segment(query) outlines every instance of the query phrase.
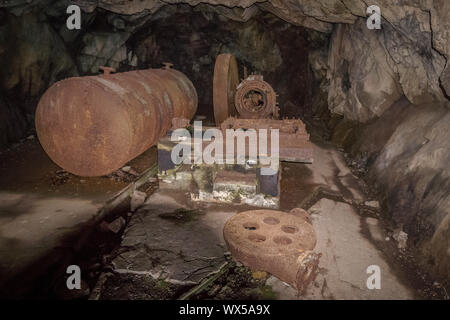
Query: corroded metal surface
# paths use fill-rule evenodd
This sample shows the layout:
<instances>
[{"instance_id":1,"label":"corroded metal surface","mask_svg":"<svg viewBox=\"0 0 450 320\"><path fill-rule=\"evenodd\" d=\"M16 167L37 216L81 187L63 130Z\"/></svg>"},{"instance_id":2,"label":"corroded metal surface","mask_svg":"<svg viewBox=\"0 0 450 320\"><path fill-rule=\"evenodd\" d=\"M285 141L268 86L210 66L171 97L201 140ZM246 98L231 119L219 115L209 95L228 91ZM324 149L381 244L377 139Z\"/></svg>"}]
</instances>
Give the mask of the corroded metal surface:
<instances>
[{"instance_id":1,"label":"corroded metal surface","mask_svg":"<svg viewBox=\"0 0 450 320\"><path fill-rule=\"evenodd\" d=\"M216 60L214 72L213 87L213 96L214 114L216 125L220 125L224 120L230 116L236 115L236 112L234 104L234 98L236 90L239 83L238 69L236 60L234 56L230 54L220 54Z\"/></svg>"},{"instance_id":2,"label":"corroded metal surface","mask_svg":"<svg viewBox=\"0 0 450 320\"><path fill-rule=\"evenodd\" d=\"M258 135L260 129L279 129L279 159L282 161L312 163L313 161L313 146L309 139L309 135L306 130L305 124L300 119L285 119L281 120L269 119L241 119L230 117L221 123L221 130L224 131L227 129L243 129L245 130L252 129L256 130ZM267 150L271 150L271 140L269 135L268 137L268 145Z\"/></svg>"},{"instance_id":3,"label":"corroded metal surface","mask_svg":"<svg viewBox=\"0 0 450 320\"><path fill-rule=\"evenodd\" d=\"M272 119L243 119L231 117L224 121L221 125L221 130L228 129L256 129L254 130L263 129L277 129L281 132L289 134L295 134L303 136L307 140L309 140L309 134L307 133L305 124L301 120L297 119L284 119L280 120Z\"/></svg>"},{"instance_id":4,"label":"corroded metal surface","mask_svg":"<svg viewBox=\"0 0 450 320\"><path fill-rule=\"evenodd\" d=\"M276 94L272 87L268 83L264 81L262 75L251 75L238 85L235 95L235 106L241 118L252 119L260 119L272 117L277 118L279 113L276 101Z\"/></svg>"},{"instance_id":5,"label":"corroded metal surface","mask_svg":"<svg viewBox=\"0 0 450 320\"><path fill-rule=\"evenodd\" d=\"M267 271L302 292L315 277L320 255L312 252L316 244L316 236L307 214L304 210L297 208L288 213L272 210L254 210L242 212L229 219L224 226L224 238L234 259L255 270Z\"/></svg>"},{"instance_id":6,"label":"corroded metal surface","mask_svg":"<svg viewBox=\"0 0 450 320\"><path fill-rule=\"evenodd\" d=\"M57 82L44 93L37 108L35 121L38 137L44 149L52 160L67 171L80 176L97 176L109 174L154 145L172 126L172 118L192 119L197 107L197 93L191 81L183 74L167 66L161 69L151 69L114 74L110 74L113 70L104 67L105 74L97 76L79 77L70 78Z\"/></svg>"}]
</instances>

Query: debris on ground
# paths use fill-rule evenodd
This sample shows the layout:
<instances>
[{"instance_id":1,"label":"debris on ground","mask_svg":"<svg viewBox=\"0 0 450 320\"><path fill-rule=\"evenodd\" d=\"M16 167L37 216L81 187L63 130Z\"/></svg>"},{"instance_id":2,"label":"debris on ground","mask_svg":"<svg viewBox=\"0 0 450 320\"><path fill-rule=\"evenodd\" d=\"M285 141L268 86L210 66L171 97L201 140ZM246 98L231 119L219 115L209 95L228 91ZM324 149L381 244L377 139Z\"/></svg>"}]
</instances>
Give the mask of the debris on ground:
<instances>
[{"instance_id":1,"label":"debris on ground","mask_svg":"<svg viewBox=\"0 0 450 320\"><path fill-rule=\"evenodd\" d=\"M121 217L118 218L113 221L114 222L109 223L109 228L112 232L117 234L125 225L126 223L125 219Z\"/></svg>"},{"instance_id":2,"label":"debris on ground","mask_svg":"<svg viewBox=\"0 0 450 320\"><path fill-rule=\"evenodd\" d=\"M268 276L267 272L263 271L255 271L252 273L252 277L255 279L261 280L262 279L266 279Z\"/></svg>"},{"instance_id":3,"label":"debris on ground","mask_svg":"<svg viewBox=\"0 0 450 320\"><path fill-rule=\"evenodd\" d=\"M370 207L376 209L380 209L380 205L378 201L374 200L372 201L366 201L364 204L365 206Z\"/></svg>"},{"instance_id":4,"label":"debris on ground","mask_svg":"<svg viewBox=\"0 0 450 320\"><path fill-rule=\"evenodd\" d=\"M193 220L195 217L199 212L199 210L192 210L181 208L170 212L159 214L159 217L163 219L171 220L177 222L185 222Z\"/></svg>"},{"instance_id":5,"label":"debris on ground","mask_svg":"<svg viewBox=\"0 0 450 320\"><path fill-rule=\"evenodd\" d=\"M398 248L401 249L406 249L407 246L408 234L404 232L401 230L397 230L393 232L393 237L398 243Z\"/></svg>"},{"instance_id":6,"label":"debris on ground","mask_svg":"<svg viewBox=\"0 0 450 320\"><path fill-rule=\"evenodd\" d=\"M355 173L358 175L363 175L367 172L368 154L366 153L362 153L355 156L350 156L350 154L346 153L344 153L344 160L345 158L347 164L353 171ZM339 150L342 151L344 150Z\"/></svg>"},{"instance_id":7,"label":"debris on ground","mask_svg":"<svg viewBox=\"0 0 450 320\"><path fill-rule=\"evenodd\" d=\"M139 174L139 173L130 166L125 166L118 170L117 170L110 174L105 177L107 177L115 181L120 182L133 182Z\"/></svg>"},{"instance_id":8,"label":"debris on ground","mask_svg":"<svg viewBox=\"0 0 450 320\"><path fill-rule=\"evenodd\" d=\"M130 205L130 209L132 213L133 212L145 203L145 202L147 195L145 192L140 191L136 190L137 191L134 191L131 197Z\"/></svg>"},{"instance_id":9,"label":"debris on ground","mask_svg":"<svg viewBox=\"0 0 450 320\"><path fill-rule=\"evenodd\" d=\"M277 298L271 287L266 284L266 278L256 279L253 276L253 272L248 268L231 260L226 263L216 272L205 278L200 284L181 295L180 298L192 300L233 300L237 299L242 300L272 300Z\"/></svg>"},{"instance_id":10,"label":"debris on ground","mask_svg":"<svg viewBox=\"0 0 450 320\"><path fill-rule=\"evenodd\" d=\"M122 171L130 174L134 176L138 176L139 175L138 172L137 172L130 166L125 166L121 168Z\"/></svg>"},{"instance_id":11,"label":"debris on ground","mask_svg":"<svg viewBox=\"0 0 450 320\"><path fill-rule=\"evenodd\" d=\"M126 224L126 222L124 218L120 217L109 223L105 221L101 222L99 226L100 230L104 231L105 232L112 232L116 234L122 230L122 229Z\"/></svg>"},{"instance_id":12,"label":"debris on ground","mask_svg":"<svg viewBox=\"0 0 450 320\"><path fill-rule=\"evenodd\" d=\"M51 177L51 184L54 186L59 186L64 184L68 181L70 177L70 173L69 173L64 170L57 170L54 176Z\"/></svg>"}]
</instances>

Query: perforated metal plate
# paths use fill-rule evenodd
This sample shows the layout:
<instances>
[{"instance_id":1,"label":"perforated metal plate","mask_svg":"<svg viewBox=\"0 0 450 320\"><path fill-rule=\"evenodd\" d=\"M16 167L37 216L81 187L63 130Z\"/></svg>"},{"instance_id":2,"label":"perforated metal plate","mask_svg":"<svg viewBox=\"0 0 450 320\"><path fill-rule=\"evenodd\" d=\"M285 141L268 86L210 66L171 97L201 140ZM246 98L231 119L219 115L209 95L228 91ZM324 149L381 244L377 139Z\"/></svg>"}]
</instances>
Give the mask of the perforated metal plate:
<instances>
[{"instance_id":1,"label":"perforated metal plate","mask_svg":"<svg viewBox=\"0 0 450 320\"><path fill-rule=\"evenodd\" d=\"M254 210L238 213L227 221L224 227L224 238L234 259L255 270L267 271L282 280L290 284L299 291L303 291L314 278L320 255L313 252L316 242L316 237L308 213L300 208L295 208L289 213L272 210Z\"/></svg>"}]
</instances>

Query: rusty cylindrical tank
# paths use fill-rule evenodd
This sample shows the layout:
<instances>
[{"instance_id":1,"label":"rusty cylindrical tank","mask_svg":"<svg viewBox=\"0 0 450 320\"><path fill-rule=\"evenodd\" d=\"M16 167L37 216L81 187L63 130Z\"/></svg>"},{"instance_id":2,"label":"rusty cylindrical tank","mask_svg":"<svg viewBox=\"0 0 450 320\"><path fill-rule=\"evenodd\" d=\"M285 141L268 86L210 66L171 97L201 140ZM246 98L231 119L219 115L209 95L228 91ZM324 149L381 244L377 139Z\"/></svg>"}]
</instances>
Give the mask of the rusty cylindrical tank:
<instances>
[{"instance_id":1,"label":"rusty cylindrical tank","mask_svg":"<svg viewBox=\"0 0 450 320\"><path fill-rule=\"evenodd\" d=\"M35 121L38 138L44 149L54 162L67 171L80 176L99 176L108 174L116 170L155 144L171 127L173 118L184 118L191 119L196 112L198 100L196 91L191 81L182 73L167 66L161 69L151 69L113 74L109 74L109 68L105 68L105 74L97 76L76 77L65 79L54 84L44 93L37 107Z\"/></svg>"}]
</instances>

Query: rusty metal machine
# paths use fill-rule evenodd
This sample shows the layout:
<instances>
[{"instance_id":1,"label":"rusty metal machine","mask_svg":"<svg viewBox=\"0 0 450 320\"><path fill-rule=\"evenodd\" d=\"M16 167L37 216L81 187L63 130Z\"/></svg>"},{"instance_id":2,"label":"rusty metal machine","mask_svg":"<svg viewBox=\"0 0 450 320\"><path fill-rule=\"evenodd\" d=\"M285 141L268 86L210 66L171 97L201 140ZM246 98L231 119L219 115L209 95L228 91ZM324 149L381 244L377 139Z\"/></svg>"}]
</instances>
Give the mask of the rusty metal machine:
<instances>
[{"instance_id":1,"label":"rusty metal machine","mask_svg":"<svg viewBox=\"0 0 450 320\"><path fill-rule=\"evenodd\" d=\"M221 54L217 57L214 71L213 92L213 98L214 114L216 125L218 126L229 117L239 116L240 118L251 119L278 118L279 112L276 100L277 95L273 89L268 83L264 81L262 75L255 75L245 76L245 79L239 83L238 66L235 58L232 54Z\"/></svg>"},{"instance_id":2,"label":"rusty metal machine","mask_svg":"<svg viewBox=\"0 0 450 320\"><path fill-rule=\"evenodd\" d=\"M249 75L239 84L237 61L232 54L221 54L217 57L214 71L213 90L213 103L216 126L221 129L222 135L214 139L222 139L222 148L228 144L226 131L230 129L234 131L248 131L252 129L257 131L257 141L259 141L260 133L265 134L274 129L278 130L279 138L277 163L271 174L260 174L268 167L260 160L269 158L268 151L272 152L271 140L267 141L266 154L258 153L257 160L249 159L244 163L230 165L218 163L212 164L173 164L170 154L178 143L171 140L170 134L163 137L158 144L158 157L160 184L160 188L175 189L190 192L192 200L238 203L267 208L278 208L280 203L280 182L281 178L280 161L308 163L313 163L313 146L310 141L305 125L300 119L279 119L279 111L276 99L277 95L271 86L263 80L262 75ZM202 150L213 146L210 139L201 143ZM185 144L188 149L193 145L192 139L186 138ZM186 126L186 123L176 122L173 129ZM228 152L226 148L215 152L223 155ZM238 143L232 142L230 149L235 151ZM245 157L249 158L248 149L245 145ZM209 127L203 127L202 136ZM192 152L190 162L193 163Z\"/></svg>"},{"instance_id":3,"label":"rusty metal machine","mask_svg":"<svg viewBox=\"0 0 450 320\"><path fill-rule=\"evenodd\" d=\"M285 161L309 163L313 163L313 147L309 140L309 135L306 130L305 124L299 119L279 119L279 108L276 100L277 95L272 87L264 80L262 75L255 75L245 76L244 80L236 85L238 77L238 69L236 60L232 54L220 54L217 58L214 73L213 98L214 96L214 112L216 125L224 129L278 129L280 133L280 160Z\"/></svg>"},{"instance_id":4,"label":"rusty metal machine","mask_svg":"<svg viewBox=\"0 0 450 320\"><path fill-rule=\"evenodd\" d=\"M241 129L245 130L252 129L256 130L263 129L277 129L279 132L279 157L280 161L294 162L313 163L313 152L312 145L309 140L309 135L303 122L298 119L286 119L282 120L270 119L243 119L231 117L222 122L220 127L224 131L227 129ZM268 147L270 150L270 141L268 141Z\"/></svg>"},{"instance_id":5,"label":"rusty metal machine","mask_svg":"<svg viewBox=\"0 0 450 320\"><path fill-rule=\"evenodd\" d=\"M96 76L76 77L65 79L54 84L44 93L37 107L35 121L38 138L45 151L54 162L67 171L80 176L99 176L111 173L156 144L172 126L172 121L177 118L192 119L196 111L198 100L196 91L192 83L184 74L171 68L172 64L167 64L162 69L150 69L113 74L111 68L103 67L104 74Z\"/></svg>"},{"instance_id":6,"label":"rusty metal machine","mask_svg":"<svg viewBox=\"0 0 450 320\"><path fill-rule=\"evenodd\" d=\"M250 75L237 86L235 97L235 105L240 117L247 119L255 119L278 118L278 109L276 99L276 94L272 87L268 83L264 81L262 75Z\"/></svg>"}]
</instances>

